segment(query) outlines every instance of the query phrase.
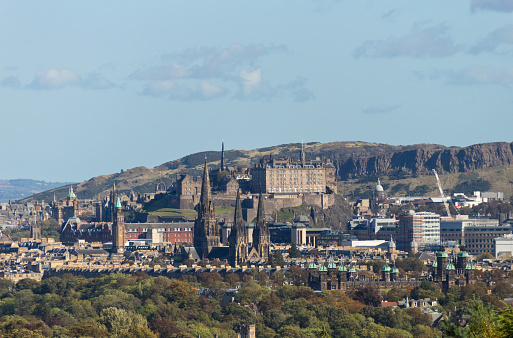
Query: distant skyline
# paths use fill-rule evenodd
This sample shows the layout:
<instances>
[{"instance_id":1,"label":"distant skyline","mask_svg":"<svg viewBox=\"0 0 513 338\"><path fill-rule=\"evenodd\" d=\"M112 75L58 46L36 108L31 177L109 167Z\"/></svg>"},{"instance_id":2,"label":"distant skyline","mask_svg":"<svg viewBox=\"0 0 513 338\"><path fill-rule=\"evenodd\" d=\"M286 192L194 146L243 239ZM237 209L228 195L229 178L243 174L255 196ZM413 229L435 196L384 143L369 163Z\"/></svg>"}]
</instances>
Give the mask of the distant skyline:
<instances>
[{"instance_id":1,"label":"distant skyline","mask_svg":"<svg viewBox=\"0 0 513 338\"><path fill-rule=\"evenodd\" d=\"M292 2L188 1L92 1L85 2L54 1L48 2L0 2L0 42L2 49L0 60L0 140L3 157L0 163L0 179L24 178L56 182L83 181L95 176L117 172L138 166L152 167L200 151L219 150L223 138L227 149L252 149L287 143L308 142L362 141L400 145L427 143L458 146L501 141L512 142L513 110L513 0L419 1L392 1L300 0Z\"/></svg>"}]
</instances>

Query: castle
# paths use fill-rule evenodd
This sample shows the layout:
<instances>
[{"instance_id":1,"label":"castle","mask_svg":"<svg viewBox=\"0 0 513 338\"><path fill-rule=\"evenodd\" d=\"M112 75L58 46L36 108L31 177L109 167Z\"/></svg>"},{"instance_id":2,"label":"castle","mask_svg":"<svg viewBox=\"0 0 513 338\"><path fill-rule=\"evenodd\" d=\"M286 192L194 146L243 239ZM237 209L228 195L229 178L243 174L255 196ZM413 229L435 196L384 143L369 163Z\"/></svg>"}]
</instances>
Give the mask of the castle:
<instances>
[{"instance_id":1,"label":"castle","mask_svg":"<svg viewBox=\"0 0 513 338\"><path fill-rule=\"evenodd\" d=\"M240 189L242 199L246 199L244 203L249 202L250 196L261 193L265 194L267 211L273 212L285 207L294 207L302 205L316 205L325 209L334 204L334 195L337 191L336 169L329 159L322 159L318 158L307 160L305 152L302 147L299 156L299 160L294 160L290 158L273 158L272 155L265 156L252 168L227 167L225 163L224 142L221 153L221 164L219 169L211 172L212 176L218 179L215 192L212 196L218 206L234 206L237 193ZM179 209L193 209L201 202L202 176L196 176L187 173L178 175L173 185L168 188L167 207ZM256 216L257 206L255 205L253 210L245 209L252 217ZM246 220L253 219L244 214Z\"/></svg>"}]
</instances>

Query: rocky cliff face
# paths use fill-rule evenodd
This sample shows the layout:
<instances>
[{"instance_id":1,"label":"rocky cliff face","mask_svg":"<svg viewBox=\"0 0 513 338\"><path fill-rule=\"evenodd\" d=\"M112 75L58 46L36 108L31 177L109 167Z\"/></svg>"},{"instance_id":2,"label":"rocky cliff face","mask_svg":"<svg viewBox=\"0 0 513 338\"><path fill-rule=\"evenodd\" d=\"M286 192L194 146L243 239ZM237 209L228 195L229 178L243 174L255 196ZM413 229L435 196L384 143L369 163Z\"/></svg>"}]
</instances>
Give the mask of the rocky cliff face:
<instances>
[{"instance_id":1,"label":"rocky cliff face","mask_svg":"<svg viewBox=\"0 0 513 338\"><path fill-rule=\"evenodd\" d=\"M510 166L513 162L513 143L498 142L492 143L479 144L457 149L450 149L434 150L418 148L419 149L408 150L369 157L353 157L343 161L335 161L341 179L355 178L367 175L388 175L400 173L400 172L412 174L424 174L433 169L442 172L452 173L459 172L468 172L473 170L499 166Z\"/></svg>"}]
</instances>

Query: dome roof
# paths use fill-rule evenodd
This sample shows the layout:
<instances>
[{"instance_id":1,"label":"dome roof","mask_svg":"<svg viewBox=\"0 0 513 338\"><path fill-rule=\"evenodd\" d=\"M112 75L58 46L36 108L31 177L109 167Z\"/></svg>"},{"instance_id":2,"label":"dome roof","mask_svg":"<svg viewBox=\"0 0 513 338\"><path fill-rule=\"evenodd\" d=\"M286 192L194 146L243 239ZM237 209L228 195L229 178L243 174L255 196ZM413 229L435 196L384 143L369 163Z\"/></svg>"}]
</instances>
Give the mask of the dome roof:
<instances>
[{"instance_id":1,"label":"dome roof","mask_svg":"<svg viewBox=\"0 0 513 338\"><path fill-rule=\"evenodd\" d=\"M323 272L327 272L327 268L323 265L320 265L319 269L318 270L318 271Z\"/></svg>"},{"instance_id":2,"label":"dome roof","mask_svg":"<svg viewBox=\"0 0 513 338\"><path fill-rule=\"evenodd\" d=\"M347 271L347 269L343 264L338 267L338 271Z\"/></svg>"},{"instance_id":3,"label":"dome roof","mask_svg":"<svg viewBox=\"0 0 513 338\"><path fill-rule=\"evenodd\" d=\"M455 270L455 268L453 264L451 263L450 263L446 265L446 269L449 270Z\"/></svg>"},{"instance_id":4,"label":"dome roof","mask_svg":"<svg viewBox=\"0 0 513 338\"><path fill-rule=\"evenodd\" d=\"M336 267L335 263L331 262L328 264L328 269L335 269Z\"/></svg>"},{"instance_id":5,"label":"dome roof","mask_svg":"<svg viewBox=\"0 0 513 338\"><path fill-rule=\"evenodd\" d=\"M435 261L432 263L432 267L435 268L438 266L437 261Z\"/></svg>"},{"instance_id":6,"label":"dome roof","mask_svg":"<svg viewBox=\"0 0 513 338\"><path fill-rule=\"evenodd\" d=\"M350 272L356 272L356 269L352 266L348 268L347 271Z\"/></svg>"},{"instance_id":7,"label":"dome roof","mask_svg":"<svg viewBox=\"0 0 513 338\"><path fill-rule=\"evenodd\" d=\"M390 273L399 273L399 269L395 266L393 268L392 266Z\"/></svg>"},{"instance_id":8,"label":"dome roof","mask_svg":"<svg viewBox=\"0 0 513 338\"><path fill-rule=\"evenodd\" d=\"M392 237L391 236L390 241L388 247L391 248L396 248L396 246L395 242L394 242Z\"/></svg>"},{"instance_id":9,"label":"dome roof","mask_svg":"<svg viewBox=\"0 0 513 338\"><path fill-rule=\"evenodd\" d=\"M76 198L76 196L73 190L72 186L70 186L68 196L66 197L71 198Z\"/></svg>"},{"instance_id":10,"label":"dome roof","mask_svg":"<svg viewBox=\"0 0 513 338\"><path fill-rule=\"evenodd\" d=\"M383 272L391 271L391 269L389 265L387 264L385 264L382 269Z\"/></svg>"},{"instance_id":11,"label":"dome roof","mask_svg":"<svg viewBox=\"0 0 513 338\"><path fill-rule=\"evenodd\" d=\"M311 262L308 266L309 269L313 269L317 268L317 265L316 264L312 262L312 264Z\"/></svg>"},{"instance_id":12,"label":"dome roof","mask_svg":"<svg viewBox=\"0 0 513 338\"><path fill-rule=\"evenodd\" d=\"M469 252L463 251L460 252L456 255L459 257L468 257L469 254L467 253Z\"/></svg>"},{"instance_id":13,"label":"dome roof","mask_svg":"<svg viewBox=\"0 0 513 338\"><path fill-rule=\"evenodd\" d=\"M375 186L374 191L376 193L380 192L384 192L384 190L380 182L379 177L378 179L378 184Z\"/></svg>"},{"instance_id":14,"label":"dome roof","mask_svg":"<svg viewBox=\"0 0 513 338\"><path fill-rule=\"evenodd\" d=\"M410 246L413 248L417 248L418 246L417 242L414 240L410 243Z\"/></svg>"},{"instance_id":15,"label":"dome roof","mask_svg":"<svg viewBox=\"0 0 513 338\"><path fill-rule=\"evenodd\" d=\"M474 265L470 262L465 266L466 271L467 270L474 270L476 269Z\"/></svg>"},{"instance_id":16,"label":"dome roof","mask_svg":"<svg viewBox=\"0 0 513 338\"><path fill-rule=\"evenodd\" d=\"M439 257L448 257L448 254L446 252L440 251L438 252L437 252L436 256Z\"/></svg>"}]
</instances>

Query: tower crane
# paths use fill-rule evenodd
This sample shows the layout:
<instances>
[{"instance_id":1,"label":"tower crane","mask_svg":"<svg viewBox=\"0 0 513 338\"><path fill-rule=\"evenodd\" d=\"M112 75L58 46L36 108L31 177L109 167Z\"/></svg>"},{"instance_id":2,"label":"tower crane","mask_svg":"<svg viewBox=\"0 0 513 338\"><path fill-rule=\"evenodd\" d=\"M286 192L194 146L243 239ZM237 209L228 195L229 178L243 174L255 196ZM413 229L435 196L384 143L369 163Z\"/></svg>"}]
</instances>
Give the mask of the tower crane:
<instances>
[{"instance_id":1,"label":"tower crane","mask_svg":"<svg viewBox=\"0 0 513 338\"><path fill-rule=\"evenodd\" d=\"M435 169L432 170L436 178L437 183L444 206L446 210L447 214L448 217L452 217L450 212L449 207L446 201L445 195L444 195L440 180L437 173Z\"/></svg>"}]
</instances>

